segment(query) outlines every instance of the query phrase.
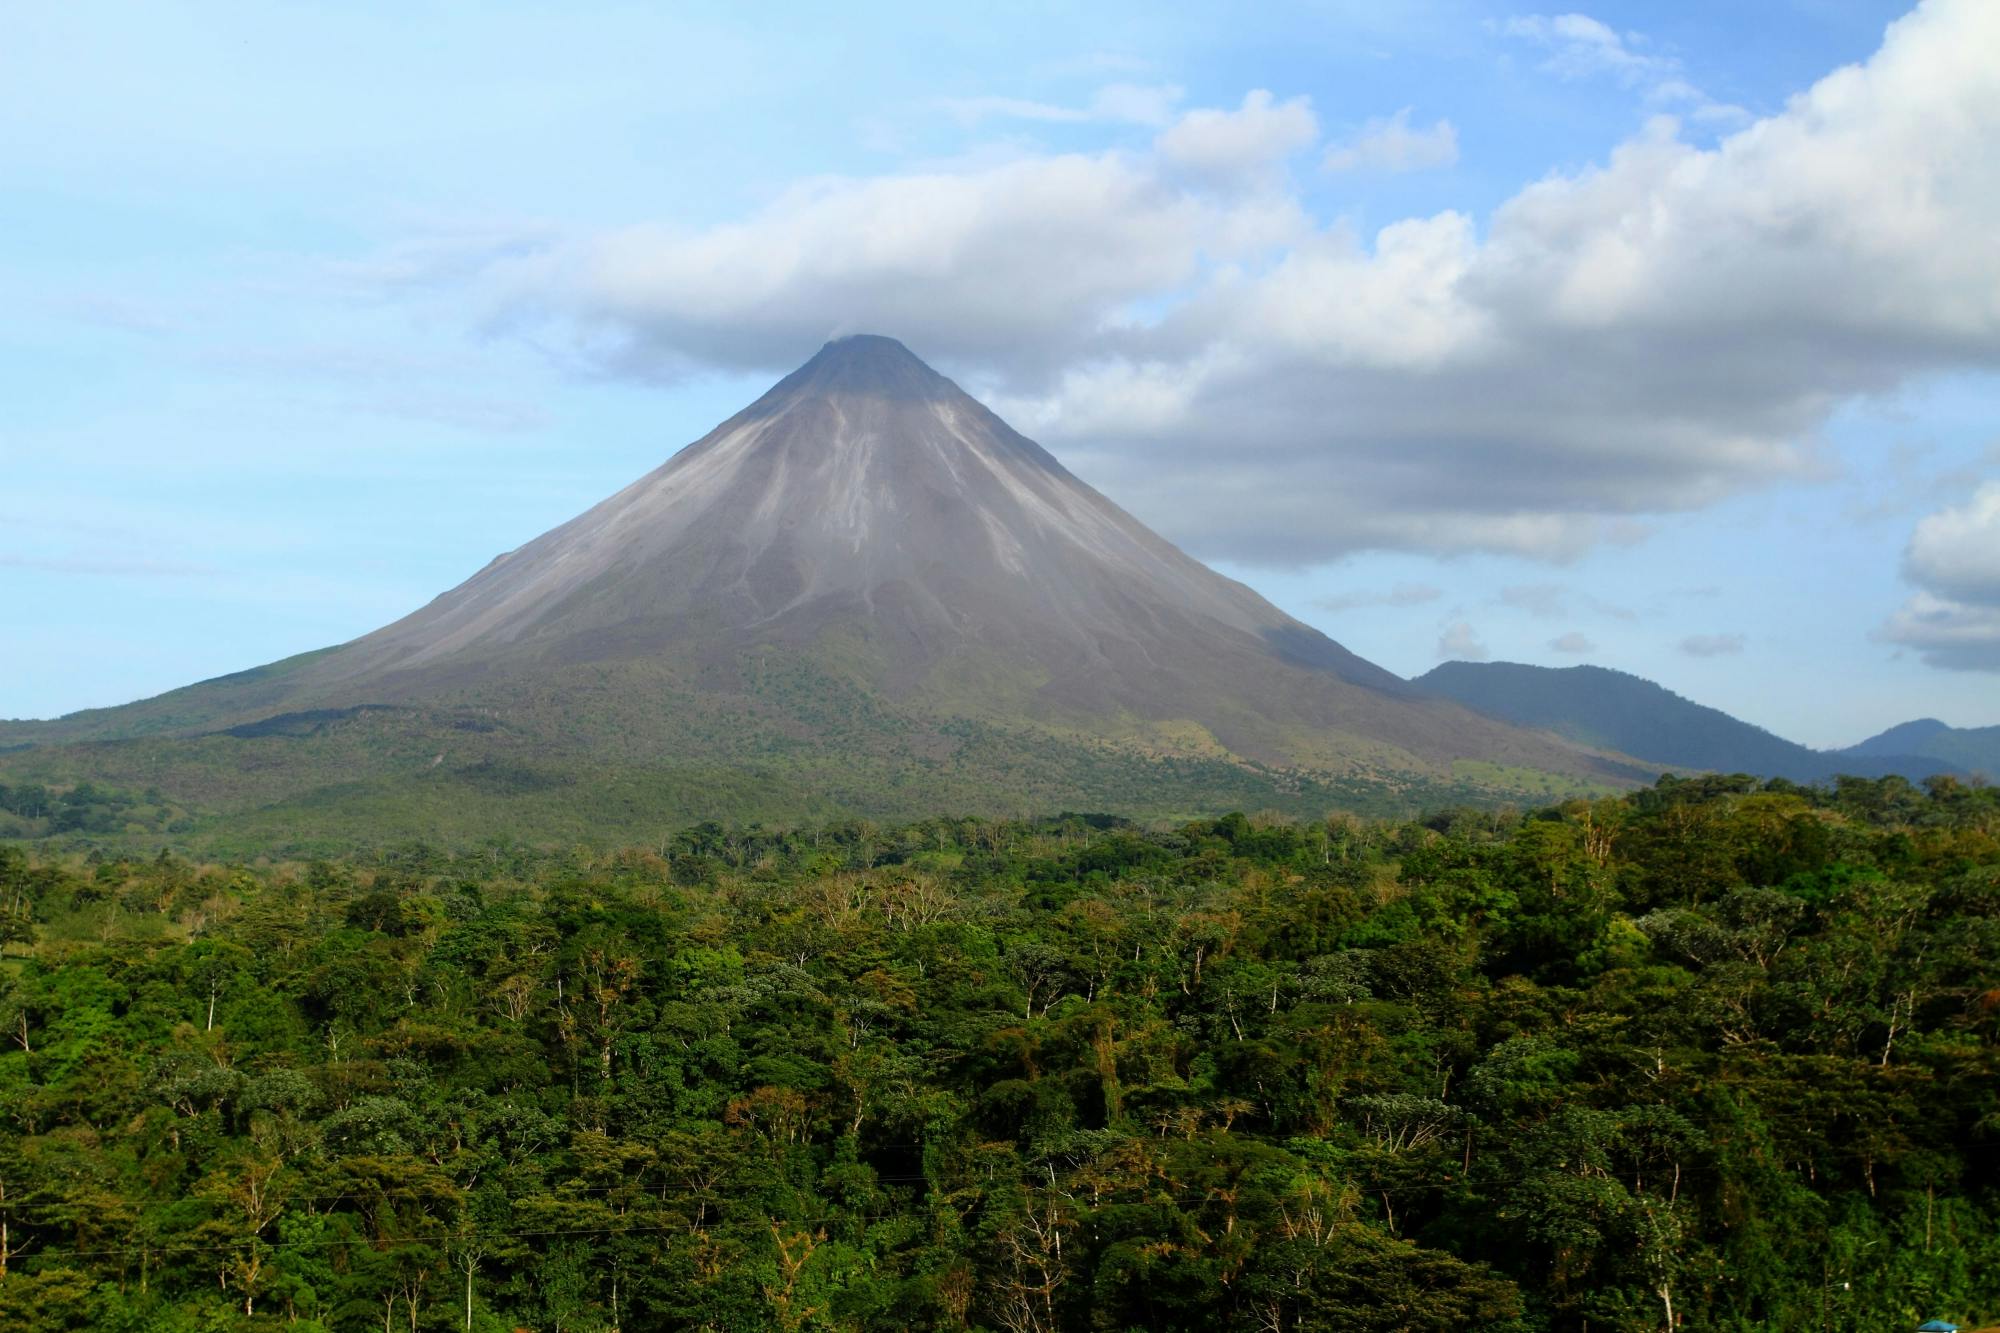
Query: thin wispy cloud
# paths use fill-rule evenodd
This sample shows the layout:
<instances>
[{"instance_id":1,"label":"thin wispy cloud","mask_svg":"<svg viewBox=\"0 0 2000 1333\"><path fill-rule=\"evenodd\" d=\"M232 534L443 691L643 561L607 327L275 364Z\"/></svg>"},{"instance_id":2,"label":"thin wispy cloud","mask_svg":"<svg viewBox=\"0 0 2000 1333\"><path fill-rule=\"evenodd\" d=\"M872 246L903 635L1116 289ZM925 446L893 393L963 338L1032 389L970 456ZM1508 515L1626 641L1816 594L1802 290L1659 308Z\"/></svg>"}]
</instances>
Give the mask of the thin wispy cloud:
<instances>
[{"instance_id":1,"label":"thin wispy cloud","mask_svg":"<svg viewBox=\"0 0 2000 1333\"><path fill-rule=\"evenodd\" d=\"M164 337L185 331L188 322L184 315L155 304L127 296L93 292L76 294L48 302L49 312L57 317L99 327L152 337Z\"/></svg>"},{"instance_id":2,"label":"thin wispy cloud","mask_svg":"<svg viewBox=\"0 0 2000 1333\"><path fill-rule=\"evenodd\" d=\"M1386 589L1357 591L1324 596L1314 600L1313 605L1318 609L1330 612L1336 612L1365 607L1410 607L1435 601L1443 597L1443 590L1431 585L1412 582L1400 582Z\"/></svg>"},{"instance_id":3,"label":"thin wispy cloud","mask_svg":"<svg viewBox=\"0 0 2000 1333\"><path fill-rule=\"evenodd\" d=\"M196 563L141 557L48 556L0 552L0 567L49 574L89 576L154 578L199 578L212 577L223 572L216 567Z\"/></svg>"},{"instance_id":4,"label":"thin wispy cloud","mask_svg":"<svg viewBox=\"0 0 2000 1333\"><path fill-rule=\"evenodd\" d=\"M1645 39L1636 35L1628 38L1600 20L1578 12L1555 15L1526 15L1507 18L1497 26L1504 35L1536 42L1550 52L1542 68L1563 78L1578 79L1607 75L1631 85L1678 75L1679 61L1637 48Z\"/></svg>"},{"instance_id":5,"label":"thin wispy cloud","mask_svg":"<svg viewBox=\"0 0 2000 1333\"><path fill-rule=\"evenodd\" d=\"M1500 590L1497 599L1500 604L1539 618L1565 618L1582 611L1618 620L1631 620L1637 618L1634 611L1558 583L1535 583L1505 586Z\"/></svg>"},{"instance_id":6,"label":"thin wispy cloud","mask_svg":"<svg viewBox=\"0 0 2000 1333\"><path fill-rule=\"evenodd\" d=\"M1747 644L1746 636L1738 633L1694 634L1681 640L1678 646L1680 652L1688 656L1699 658L1739 655L1745 651Z\"/></svg>"},{"instance_id":7,"label":"thin wispy cloud","mask_svg":"<svg viewBox=\"0 0 2000 1333\"><path fill-rule=\"evenodd\" d=\"M1327 170L1337 172L1371 170L1395 173L1419 171L1451 166L1459 160L1458 132L1450 120L1441 118L1427 127L1410 125L1411 108L1405 107L1389 117L1369 120L1351 137L1329 147L1321 162Z\"/></svg>"},{"instance_id":8,"label":"thin wispy cloud","mask_svg":"<svg viewBox=\"0 0 2000 1333\"><path fill-rule=\"evenodd\" d=\"M1496 25L1501 34L1539 46L1548 54L1539 68L1567 81L1606 77L1644 94L1648 100L1667 108L1683 110L1696 119L1724 124L1749 120L1745 109L1715 100L1687 79L1680 59L1655 49L1643 33L1622 33L1590 15L1573 12L1556 15L1528 15L1509 18Z\"/></svg>"},{"instance_id":9,"label":"thin wispy cloud","mask_svg":"<svg viewBox=\"0 0 2000 1333\"><path fill-rule=\"evenodd\" d=\"M1180 86L1116 83L1100 88L1086 105L1070 105L1006 96L983 96L940 99L939 108L963 126L971 127L993 120L1016 120L1057 124L1118 123L1160 128L1171 122L1185 92Z\"/></svg>"},{"instance_id":10,"label":"thin wispy cloud","mask_svg":"<svg viewBox=\"0 0 2000 1333\"><path fill-rule=\"evenodd\" d=\"M1490 659L1490 652L1469 623L1459 619L1447 625L1442 632L1436 646L1436 656L1443 660L1484 661Z\"/></svg>"},{"instance_id":11,"label":"thin wispy cloud","mask_svg":"<svg viewBox=\"0 0 2000 1333\"><path fill-rule=\"evenodd\" d=\"M351 410L430 423L481 434L523 434L545 429L551 420L547 411L532 402L411 393L358 399L346 404Z\"/></svg>"}]
</instances>

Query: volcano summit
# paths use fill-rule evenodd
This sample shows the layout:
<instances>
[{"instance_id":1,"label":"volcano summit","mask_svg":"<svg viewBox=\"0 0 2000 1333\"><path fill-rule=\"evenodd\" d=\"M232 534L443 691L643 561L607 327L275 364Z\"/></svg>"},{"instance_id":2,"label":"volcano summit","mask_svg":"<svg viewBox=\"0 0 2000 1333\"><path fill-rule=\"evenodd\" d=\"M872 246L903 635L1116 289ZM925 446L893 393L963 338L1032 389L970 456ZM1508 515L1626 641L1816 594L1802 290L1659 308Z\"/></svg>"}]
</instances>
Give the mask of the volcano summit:
<instances>
[{"instance_id":1,"label":"volcano summit","mask_svg":"<svg viewBox=\"0 0 2000 1333\"><path fill-rule=\"evenodd\" d=\"M1185 714L1230 673L1286 661L1383 694L1407 694L1398 678L1359 659L1157 537L892 339L862 335L835 341L751 406L626 490L492 565L418 613L344 648L312 671L317 680L373 680L418 673L450 675L455 664L521 666L630 656L761 643L808 651L825 634L848 629L872 644L871 684L898 696L936 695L940 670L1000 668L1008 679L1033 679L1034 713L1082 718L1110 709L1164 719Z\"/></svg>"},{"instance_id":2,"label":"volcano summit","mask_svg":"<svg viewBox=\"0 0 2000 1333\"><path fill-rule=\"evenodd\" d=\"M119 708L0 727L0 771L52 780L144 781L228 819L338 828L328 813L361 804L410 835L453 837L504 826L566 834L692 818L1075 808L1166 814L1226 804L1330 806L1515 790L1537 794L1640 777L1627 763L1427 697L1162 540L893 339L863 335L836 340L744 410L618 494L491 564L414 614L352 642Z\"/></svg>"}]
</instances>

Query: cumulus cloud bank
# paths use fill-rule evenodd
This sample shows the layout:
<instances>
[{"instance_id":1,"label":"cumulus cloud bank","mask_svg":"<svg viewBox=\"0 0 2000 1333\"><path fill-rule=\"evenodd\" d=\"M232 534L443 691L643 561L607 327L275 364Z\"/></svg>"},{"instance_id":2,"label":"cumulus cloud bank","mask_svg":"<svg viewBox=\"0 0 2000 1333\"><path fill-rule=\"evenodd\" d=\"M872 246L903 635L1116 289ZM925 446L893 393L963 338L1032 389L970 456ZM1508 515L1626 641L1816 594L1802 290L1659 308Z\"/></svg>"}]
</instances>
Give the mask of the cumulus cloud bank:
<instances>
[{"instance_id":1,"label":"cumulus cloud bank","mask_svg":"<svg viewBox=\"0 0 2000 1333\"><path fill-rule=\"evenodd\" d=\"M1905 568L1909 578L1939 595L1971 603L2000 605L2000 483L1986 483L1966 502L1926 517L1917 524L1906 555Z\"/></svg>"},{"instance_id":2,"label":"cumulus cloud bank","mask_svg":"<svg viewBox=\"0 0 2000 1333\"><path fill-rule=\"evenodd\" d=\"M741 221L694 230L652 225L559 240L495 259L480 280L512 318L560 323L594 361L633 373L670 376L701 366L786 370L836 333L886 331L946 366L1150 521L1205 556L1303 566L1364 548L1498 551L1555 559L1644 532L1645 516L1699 507L1743 490L1815 471L1814 433L1838 404L1944 369L2000 364L2000 291L1991 280L2000 198L2000 7L1985 0L1932 0L1892 26L1870 60L1829 74L1782 109L1703 148L1663 116L1595 167L1529 184L1482 222L1455 210L1400 220L1369 234L1309 214L1294 175L1320 131L1307 101L1254 91L1235 108L1178 111L1138 150L1027 155L923 173L804 182ZM1663 105L1676 105L1676 65L1567 18L1516 29L1570 69L1642 80ZM1166 114L1158 97L1126 119Z\"/></svg>"},{"instance_id":3,"label":"cumulus cloud bank","mask_svg":"<svg viewBox=\"0 0 2000 1333\"><path fill-rule=\"evenodd\" d=\"M1988 482L1964 502L1928 516L1917 523L1902 564L1905 576L1920 589L1881 631L1884 639L1918 650L1929 665L1958 670L2000 671L2000 482Z\"/></svg>"}]
</instances>

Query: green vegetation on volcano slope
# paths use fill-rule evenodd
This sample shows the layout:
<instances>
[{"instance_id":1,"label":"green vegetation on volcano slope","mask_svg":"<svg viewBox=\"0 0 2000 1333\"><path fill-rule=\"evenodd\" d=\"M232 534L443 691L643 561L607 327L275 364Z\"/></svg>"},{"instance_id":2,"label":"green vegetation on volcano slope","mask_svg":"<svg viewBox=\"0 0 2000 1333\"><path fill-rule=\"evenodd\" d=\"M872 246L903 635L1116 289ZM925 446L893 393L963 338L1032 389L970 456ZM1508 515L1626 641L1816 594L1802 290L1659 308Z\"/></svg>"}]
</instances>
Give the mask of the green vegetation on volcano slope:
<instances>
[{"instance_id":1,"label":"green vegetation on volcano slope","mask_svg":"<svg viewBox=\"0 0 2000 1333\"><path fill-rule=\"evenodd\" d=\"M463 848L503 835L526 841L615 846L659 841L677 829L708 820L797 824L849 817L908 820L947 810L1003 817L1083 807L1147 819L1183 819L1238 807L1316 818L1332 808L1369 816L1405 816L1451 803L1496 803L1608 792L1605 786L1524 769L1433 773L1383 768L1334 774L1279 769L1228 757L1152 753L1101 739L963 720L869 719L836 744L817 731L803 738L748 710L732 717L692 708L633 722L626 735L578 735L558 717L517 709L503 722L481 711L372 707L287 715L211 734L34 747L0 756L0 786L61 794L85 785L97 802L125 801L86 824L0 817L0 837L122 837L125 850L170 848L200 855L325 855L416 840ZM125 794L149 789L161 806Z\"/></svg>"},{"instance_id":2,"label":"green vegetation on volcano slope","mask_svg":"<svg viewBox=\"0 0 2000 1333\"><path fill-rule=\"evenodd\" d=\"M23 1330L782 1328L1636 1330L1688 1328L1869 1330L1991 1315L2000 1246L2000 791L1888 779L1815 792L1712 777L1516 816L1465 810L1407 823L1223 818L1150 831L1108 818L833 825L798 833L702 825L644 851L540 853L503 841L457 855L413 846L354 860L245 866L0 848L0 1327Z\"/></svg>"},{"instance_id":3,"label":"green vegetation on volcano slope","mask_svg":"<svg viewBox=\"0 0 2000 1333\"><path fill-rule=\"evenodd\" d=\"M63 838L101 839L130 833L143 834L185 832L195 827L187 812L169 802L156 788L140 793L83 782L51 788L35 781L15 784L0 782L0 839Z\"/></svg>"}]
</instances>

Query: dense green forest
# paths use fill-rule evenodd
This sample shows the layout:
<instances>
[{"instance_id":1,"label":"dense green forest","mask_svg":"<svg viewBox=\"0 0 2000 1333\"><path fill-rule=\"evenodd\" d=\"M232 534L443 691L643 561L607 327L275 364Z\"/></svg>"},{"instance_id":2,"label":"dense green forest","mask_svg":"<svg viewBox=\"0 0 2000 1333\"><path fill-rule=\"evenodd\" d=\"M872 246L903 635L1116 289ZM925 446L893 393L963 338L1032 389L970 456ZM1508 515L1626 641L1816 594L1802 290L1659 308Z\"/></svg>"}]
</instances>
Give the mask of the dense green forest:
<instances>
[{"instance_id":1,"label":"dense green forest","mask_svg":"<svg viewBox=\"0 0 2000 1333\"><path fill-rule=\"evenodd\" d=\"M628 852L403 848L357 860L235 865L0 845L0 1328L38 1329L1550 1329L1903 1330L1936 1313L1967 1324L2000 1306L2000 789L1886 779L1815 789L1707 777L1520 814L1459 810L1408 823L1231 817L1159 828L1097 818L770 830L702 825Z\"/></svg>"},{"instance_id":2,"label":"dense green forest","mask_svg":"<svg viewBox=\"0 0 2000 1333\"><path fill-rule=\"evenodd\" d=\"M153 832L184 833L193 827L193 821L153 788L139 795L85 781L57 788L33 782L14 784L0 782L0 839L59 837L63 835L103 836Z\"/></svg>"}]
</instances>

